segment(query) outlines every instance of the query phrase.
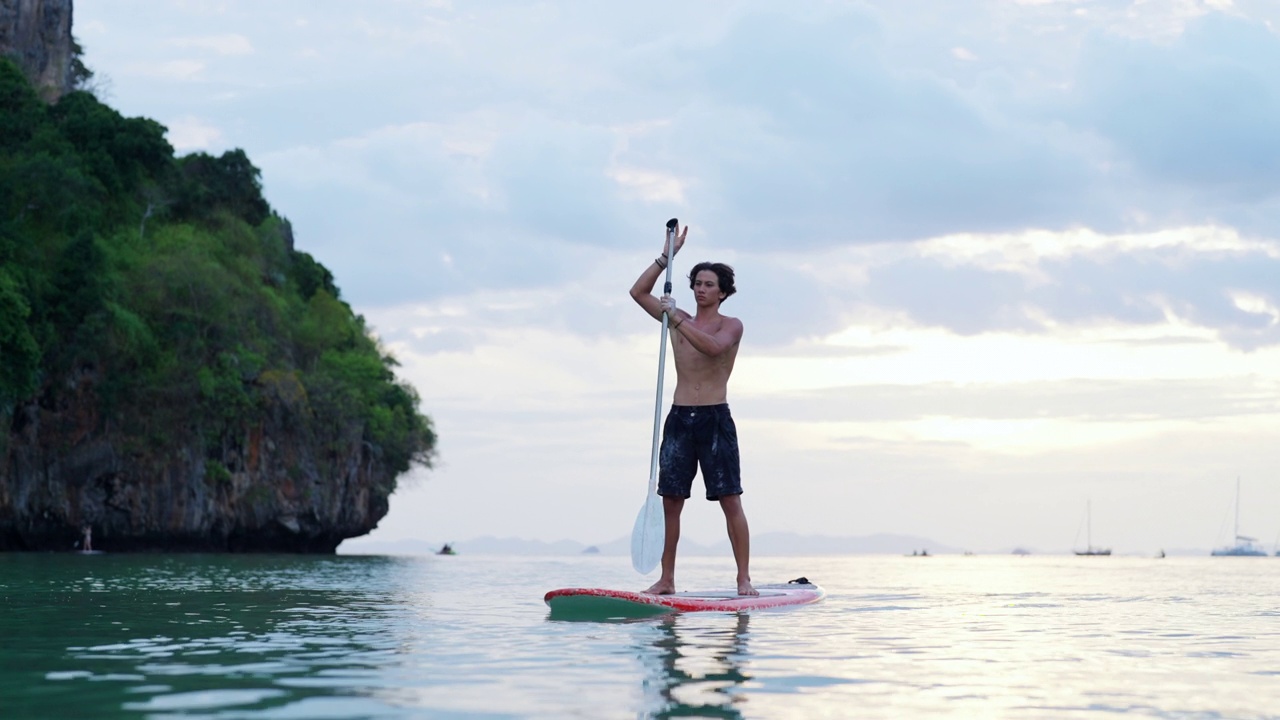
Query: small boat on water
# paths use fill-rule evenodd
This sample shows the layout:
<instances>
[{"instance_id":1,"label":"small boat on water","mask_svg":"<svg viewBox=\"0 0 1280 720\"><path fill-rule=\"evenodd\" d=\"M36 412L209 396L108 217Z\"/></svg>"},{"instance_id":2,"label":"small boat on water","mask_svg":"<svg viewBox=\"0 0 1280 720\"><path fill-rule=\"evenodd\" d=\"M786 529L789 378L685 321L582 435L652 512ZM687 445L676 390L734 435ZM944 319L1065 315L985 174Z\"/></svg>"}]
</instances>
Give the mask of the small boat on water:
<instances>
[{"instance_id":1,"label":"small boat on water","mask_svg":"<svg viewBox=\"0 0 1280 720\"><path fill-rule=\"evenodd\" d=\"M1240 481L1238 476L1237 483L1235 506L1234 538L1236 544L1212 550L1210 556L1255 557L1267 557L1267 552L1256 544L1257 538L1241 535L1239 531Z\"/></svg>"},{"instance_id":2,"label":"small boat on water","mask_svg":"<svg viewBox=\"0 0 1280 720\"><path fill-rule=\"evenodd\" d=\"M1266 551L1260 547L1256 545L1256 539L1251 537L1240 535L1235 536L1236 544L1231 546L1215 549L1211 553L1212 556L1238 556L1261 557L1267 556Z\"/></svg>"},{"instance_id":3,"label":"small boat on water","mask_svg":"<svg viewBox=\"0 0 1280 720\"><path fill-rule=\"evenodd\" d=\"M436 554L439 555L457 555L456 551L452 547L451 543L445 543L442 547Z\"/></svg>"},{"instance_id":4,"label":"small boat on water","mask_svg":"<svg viewBox=\"0 0 1280 720\"><path fill-rule=\"evenodd\" d=\"M1263 557L1267 556L1266 551L1260 547L1256 545L1256 539L1248 536L1235 535L1235 545L1215 549L1211 551L1211 556L1234 556Z\"/></svg>"},{"instance_id":5,"label":"small boat on water","mask_svg":"<svg viewBox=\"0 0 1280 720\"><path fill-rule=\"evenodd\" d=\"M1090 501L1087 500L1085 520L1086 528L1086 549L1082 551L1080 550L1074 550L1075 555L1080 556L1111 556L1111 548L1095 548L1091 543L1091 510Z\"/></svg>"}]
</instances>

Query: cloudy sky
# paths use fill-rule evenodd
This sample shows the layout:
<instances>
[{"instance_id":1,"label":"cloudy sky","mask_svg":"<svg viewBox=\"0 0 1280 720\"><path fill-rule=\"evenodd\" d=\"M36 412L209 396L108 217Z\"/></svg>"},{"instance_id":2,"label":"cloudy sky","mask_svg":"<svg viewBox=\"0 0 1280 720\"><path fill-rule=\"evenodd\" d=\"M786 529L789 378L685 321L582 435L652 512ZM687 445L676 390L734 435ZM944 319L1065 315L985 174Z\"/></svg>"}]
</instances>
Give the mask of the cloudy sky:
<instances>
[{"instance_id":1,"label":"cloudy sky","mask_svg":"<svg viewBox=\"0 0 1280 720\"><path fill-rule=\"evenodd\" d=\"M440 431L438 467L404 480L373 539L458 540L490 535L600 543L628 535L647 486L660 328L627 297L628 287L662 247L664 221L675 216L692 226L677 272L705 258L733 264L740 290L722 310L743 320L746 332L729 394L743 444L744 503L753 530L832 534L911 533L977 551L1084 546L1080 523L1091 500L1093 540L1127 554L1228 543L1236 478L1242 481L1241 529L1271 548L1280 537L1280 45L1280 6L1270 0L867 0L609 3L582 1L78 0L74 27L106 100L125 114L157 118L181 152L244 148L262 170L269 202L293 222L299 245L333 270L344 295L395 353ZM695 499L686 509L686 535L704 543L724 537L719 507Z\"/></svg>"}]
</instances>

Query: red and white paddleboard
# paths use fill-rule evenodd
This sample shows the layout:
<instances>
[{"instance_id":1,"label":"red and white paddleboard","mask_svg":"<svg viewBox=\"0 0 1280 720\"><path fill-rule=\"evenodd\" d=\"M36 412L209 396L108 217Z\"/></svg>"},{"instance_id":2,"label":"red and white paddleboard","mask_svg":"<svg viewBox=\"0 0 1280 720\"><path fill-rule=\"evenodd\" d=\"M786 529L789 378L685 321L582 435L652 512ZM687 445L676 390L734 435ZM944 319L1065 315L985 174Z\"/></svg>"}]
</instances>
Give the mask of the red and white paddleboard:
<instances>
[{"instance_id":1,"label":"red and white paddleboard","mask_svg":"<svg viewBox=\"0 0 1280 720\"><path fill-rule=\"evenodd\" d=\"M759 596L739 596L735 590L690 591L664 595L600 588L567 588L550 591L543 598L555 616L641 617L676 612L710 611L731 612L802 605L818 602L825 597L825 590L801 577L802 581L758 586Z\"/></svg>"}]
</instances>

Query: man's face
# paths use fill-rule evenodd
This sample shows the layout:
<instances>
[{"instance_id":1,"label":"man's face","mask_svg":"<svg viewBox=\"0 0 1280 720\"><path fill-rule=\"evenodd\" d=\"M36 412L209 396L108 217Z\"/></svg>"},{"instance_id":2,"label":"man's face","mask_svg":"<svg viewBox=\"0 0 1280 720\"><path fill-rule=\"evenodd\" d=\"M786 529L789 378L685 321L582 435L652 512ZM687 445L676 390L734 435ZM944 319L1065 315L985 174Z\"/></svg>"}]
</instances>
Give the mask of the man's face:
<instances>
[{"instance_id":1,"label":"man's face","mask_svg":"<svg viewBox=\"0 0 1280 720\"><path fill-rule=\"evenodd\" d=\"M698 306L716 306L726 297L720 290L716 273L710 270L702 270L695 276L692 289Z\"/></svg>"}]
</instances>

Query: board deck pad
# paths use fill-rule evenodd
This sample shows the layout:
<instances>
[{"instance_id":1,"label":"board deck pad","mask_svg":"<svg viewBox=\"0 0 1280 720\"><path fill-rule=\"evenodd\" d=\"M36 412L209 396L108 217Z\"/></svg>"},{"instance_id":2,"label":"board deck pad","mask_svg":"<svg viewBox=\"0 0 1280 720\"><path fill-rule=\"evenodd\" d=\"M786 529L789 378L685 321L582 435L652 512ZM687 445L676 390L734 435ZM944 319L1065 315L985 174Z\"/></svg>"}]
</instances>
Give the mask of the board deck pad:
<instances>
[{"instance_id":1,"label":"board deck pad","mask_svg":"<svg viewBox=\"0 0 1280 720\"><path fill-rule=\"evenodd\" d=\"M735 590L710 590L688 591L666 595L602 588L566 588L549 591L544 597L553 618L569 617L636 618L679 612L713 611L732 612L802 605L818 602L825 597L825 591L815 584L792 582L757 586L759 596L739 596Z\"/></svg>"}]
</instances>

